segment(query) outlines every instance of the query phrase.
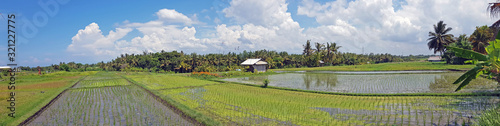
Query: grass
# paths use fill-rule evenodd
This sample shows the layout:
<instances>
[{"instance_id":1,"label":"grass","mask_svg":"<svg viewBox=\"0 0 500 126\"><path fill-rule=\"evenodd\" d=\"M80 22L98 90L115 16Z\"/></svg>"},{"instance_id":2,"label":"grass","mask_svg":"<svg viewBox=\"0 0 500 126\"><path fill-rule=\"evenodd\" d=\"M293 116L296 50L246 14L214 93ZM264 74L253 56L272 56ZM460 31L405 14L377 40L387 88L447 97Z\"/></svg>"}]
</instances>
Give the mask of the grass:
<instances>
[{"instance_id":1,"label":"grass","mask_svg":"<svg viewBox=\"0 0 500 126\"><path fill-rule=\"evenodd\" d=\"M116 78L118 79L112 79L94 80L84 80L80 82L77 86L74 87L78 88L83 88L100 87L117 86L131 85L125 79L121 78Z\"/></svg>"},{"instance_id":2,"label":"grass","mask_svg":"<svg viewBox=\"0 0 500 126\"><path fill-rule=\"evenodd\" d=\"M157 90L162 89L179 88L186 87L190 87L201 86L206 85L217 84L218 82L209 81L205 80L192 79L192 78L182 76L164 75L127 75L126 77L131 79L138 83L143 84L145 85L147 89Z\"/></svg>"},{"instance_id":3,"label":"grass","mask_svg":"<svg viewBox=\"0 0 500 126\"><path fill-rule=\"evenodd\" d=\"M371 64L361 65L339 66L329 66L321 67L299 68L292 68L278 69L274 69L274 71L392 71L413 70L446 70L450 69L459 70L467 70L474 67L474 65L451 65L447 64L444 62L400 62L398 63L389 63Z\"/></svg>"},{"instance_id":4,"label":"grass","mask_svg":"<svg viewBox=\"0 0 500 126\"><path fill-rule=\"evenodd\" d=\"M478 120L476 121L476 125L483 126L496 126L500 125L500 107L497 106L497 108L489 110L488 110L478 117Z\"/></svg>"},{"instance_id":5,"label":"grass","mask_svg":"<svg viewBox=\"0 0 500 126\"><path fill-rule=\"evenodd\" d=\"M0 102L0 113L3 113L0 116L0 125L16 125L20 123L32 115L48 103L60 93L71 86L83 76L93 74L96 72L82 72L78 73L64 72L60 72L45 74L41 76L31 73L25 72L17 74L16 79L16 83L15 98L16 100L15 105L16 109L15 114L16 118L12 118L7 116L8 110L6 109L8 105L6 101L8 95L11 91L6 88L0 88L0 100L4 102ZM3 83L8 83L4 81Z\"/></svg>"}]
</instances>

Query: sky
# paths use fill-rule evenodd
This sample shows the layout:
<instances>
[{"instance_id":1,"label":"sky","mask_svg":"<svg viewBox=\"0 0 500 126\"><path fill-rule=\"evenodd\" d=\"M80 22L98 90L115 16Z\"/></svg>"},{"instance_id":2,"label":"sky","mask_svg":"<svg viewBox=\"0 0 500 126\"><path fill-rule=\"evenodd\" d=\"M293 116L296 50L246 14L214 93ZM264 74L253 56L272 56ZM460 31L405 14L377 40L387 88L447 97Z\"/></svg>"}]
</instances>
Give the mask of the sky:
<instances>
[{"instance_id":1,"label":"sky","mask_svg":"<svg viewBox=\"0 0 500 126\"><path fill-rule=\"evenodd\" d=\"M356 53L387 53L397 55L405 55L434 54L427 46L428 33L433 30L433 25L441 20L454 30L449 32L456 36L463 34L469 35L474 31L476 26L489 25L499 19L491 18L487 11L487 4L496 0L333 0L174 0L153 0L149 1L117 0L19 0L15 1L3 1L0 5L0 37L4 44L0 44L0 51L6 54L0 54L0 65L7 64L7 15L15 14L16 36L16 58L18 66L45 66L62 62L96 63L102 61L107 62L123 54L139 54L145 51L149 52L170 51L180 51L200 54L250 51L263 50L286 51L290 53L300 54L307 40L320 43L335 42L342 47L338 51Z\"/></svg>"}]
</instances>

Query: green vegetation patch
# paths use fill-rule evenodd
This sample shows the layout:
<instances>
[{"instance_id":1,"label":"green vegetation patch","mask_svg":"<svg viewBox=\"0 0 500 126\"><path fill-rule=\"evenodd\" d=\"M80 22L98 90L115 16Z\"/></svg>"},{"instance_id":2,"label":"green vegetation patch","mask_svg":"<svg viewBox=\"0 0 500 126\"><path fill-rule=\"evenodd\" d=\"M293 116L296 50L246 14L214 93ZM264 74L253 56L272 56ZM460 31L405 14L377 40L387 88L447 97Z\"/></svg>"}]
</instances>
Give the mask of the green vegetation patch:
<instances>
[{"instance_id":1,"label":"green vegetation patch","mask_svg":"<svg viewBox=\"0 0 500 126\"><path fill-rule=\"evenodd\" d=\"M130 85L130 83L126 80L122 78L118 78L120 79L110 79L94 80L96 79L90 80L84 80L77 84L74 88L82 88L99 87L115 86Z\"/></svg>"},{"instance_id":2,"label":"green vegetation patch","mask_svg":"<svg viewBox=\"0 0 500 126\"><path fill-rule=\"evenodd\" d=\"M413 124L421 125L426 124L437 124L441 125L457 123L462 124L462 122L468 123L469 119L459 114L466 114L479 113L482 109L471 106L480 106L487 108L499 102L497 97L431 97L409 96L402 97L398 96L359 96L329 95L312 93L288 91L235 84L227 84L223 85L215 85L200 87L165 90L159 91L164 97L168 97L190 108L200 111L201 113L225 124L244 124L267 125L286 125L290 124L303 125L352 125L375 124L402 124L406 125Z\"/></svg>"},{"instance_id":3,"label":"green vegetation patch","mask_svg":"<svg viewBox=\"0 0 500 126\"><path fill-rule=\"evenodd\" d=\"M126 77L131 79L141 84L143 84L149 89L155 90L162 89L176 88L189 87L202 86L206 85L217 84L218 82L209 81L205 80L200 80L182 76L164 75L127 75Z\"/></svg>"}]
</instances>

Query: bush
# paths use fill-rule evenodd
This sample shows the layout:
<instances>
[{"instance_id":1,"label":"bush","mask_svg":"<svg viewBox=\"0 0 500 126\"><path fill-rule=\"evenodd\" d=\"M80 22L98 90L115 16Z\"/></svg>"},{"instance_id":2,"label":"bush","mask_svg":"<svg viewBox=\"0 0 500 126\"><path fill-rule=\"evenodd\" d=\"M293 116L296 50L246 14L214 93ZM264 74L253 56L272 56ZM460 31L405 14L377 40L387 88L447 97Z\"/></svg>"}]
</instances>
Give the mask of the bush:
<instances>
[{"instance_id":1,"label":"bush","mask_svg":"<svg viewBox=\"0 0 500 126\"><path fill-rule=\"evenodd\" d=\"M3 76L8 76L8 70L2 70L2 72L1 72Z\"/></svg>"},{"instance_id":2,"label":"bush","mask_svg":"<svg viewBox=\"0 0 500 126\"><path fill-rule=\"evenodd\" d=\"M269 83L269 80L268 79L264 79L264 83L263 81L264 85L264 87L267 87Z\"/></svg>"}]
</instances>

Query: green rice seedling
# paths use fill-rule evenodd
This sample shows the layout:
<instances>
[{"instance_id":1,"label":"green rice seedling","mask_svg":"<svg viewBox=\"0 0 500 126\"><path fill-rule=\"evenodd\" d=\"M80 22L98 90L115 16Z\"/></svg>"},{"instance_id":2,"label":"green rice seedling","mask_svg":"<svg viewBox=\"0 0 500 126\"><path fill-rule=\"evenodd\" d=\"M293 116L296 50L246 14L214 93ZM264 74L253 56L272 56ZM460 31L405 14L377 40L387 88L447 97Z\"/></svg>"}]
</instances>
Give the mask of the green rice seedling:
<instances>
[{"instance_id":1,"label":"green rice seedling","mask_svg":"<svg viewBox=\"0 0 500 126\"><path fill-rule=\"evenodd\" d=\"M435 107L431 106L430 110L431 120L431 124L435 123L433 122L434 120L434 112L433 108Z\"/></svg>"}]
</instances>

